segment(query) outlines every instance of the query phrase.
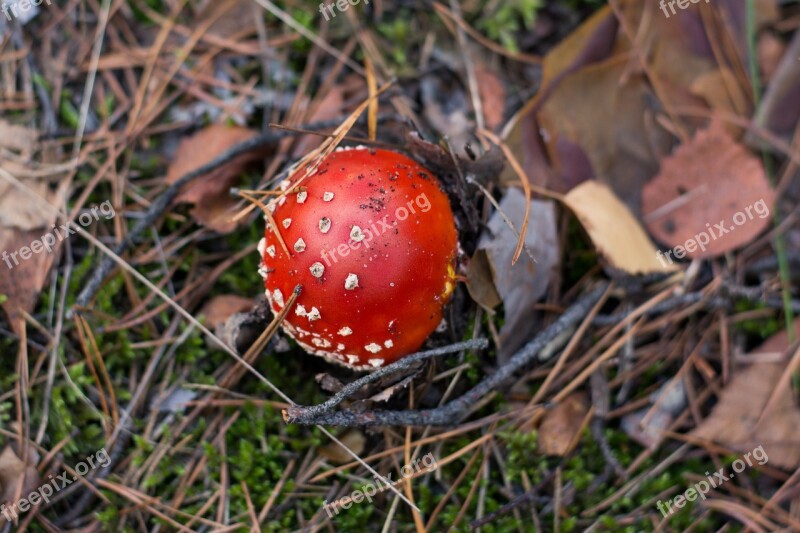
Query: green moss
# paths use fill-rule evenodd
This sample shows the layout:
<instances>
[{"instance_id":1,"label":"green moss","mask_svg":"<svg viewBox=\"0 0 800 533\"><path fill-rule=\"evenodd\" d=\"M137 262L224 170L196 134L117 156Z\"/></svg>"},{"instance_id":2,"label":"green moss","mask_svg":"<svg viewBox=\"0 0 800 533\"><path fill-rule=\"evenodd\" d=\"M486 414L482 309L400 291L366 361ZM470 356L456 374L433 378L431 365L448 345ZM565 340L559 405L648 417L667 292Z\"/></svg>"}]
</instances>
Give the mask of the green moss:
<instances>
[{"instance_id":1,"label":"green moss","mask_svg":"<svg viewBox=\"0 0 800 533\"><path fill-rule=\"evenodd\" d=\"M513 52L519 52L518 41L518 32L531 28L534 21L536 12L542 5L541 0L510 0L500 3L488 3L477 10L477 27L491 39L500 42L504 47ZM493 12L487 12L486 8L493 4L495 8Z\"/></svg>"}]
</instances>

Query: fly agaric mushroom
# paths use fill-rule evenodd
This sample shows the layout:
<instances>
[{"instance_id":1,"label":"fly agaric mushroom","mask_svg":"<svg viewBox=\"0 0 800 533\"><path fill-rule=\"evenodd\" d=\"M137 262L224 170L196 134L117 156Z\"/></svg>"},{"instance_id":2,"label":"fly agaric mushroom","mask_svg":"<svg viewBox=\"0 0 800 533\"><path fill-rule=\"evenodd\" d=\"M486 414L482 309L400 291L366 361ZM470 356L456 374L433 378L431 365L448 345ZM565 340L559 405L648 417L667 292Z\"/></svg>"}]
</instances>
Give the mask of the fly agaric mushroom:
<instances>
[{"instance_id":1,"label":"fly agaric mushroom","mask_svg":"<svg viewBox=\"0 0 800 533\"><path fill-rule=\"evenodd\" d=\"M442 320L443 308L452 294L455 283L455 265L458 247L454 217L447 197L440 189L436 178L426 169L410 158L395 152L358 147L339 149L330 154L310 176L300 181L305 171L298 171L280 186L286 194L269 205L274 224L269 224L259 247L262 263L259 271L265 280L266 294L272 310L277 315L284 307L295 286L301 284L304 289L283 321L283 329L309 352L358 370L377 368L417 351Z\"/></svg>"}]
</instances>

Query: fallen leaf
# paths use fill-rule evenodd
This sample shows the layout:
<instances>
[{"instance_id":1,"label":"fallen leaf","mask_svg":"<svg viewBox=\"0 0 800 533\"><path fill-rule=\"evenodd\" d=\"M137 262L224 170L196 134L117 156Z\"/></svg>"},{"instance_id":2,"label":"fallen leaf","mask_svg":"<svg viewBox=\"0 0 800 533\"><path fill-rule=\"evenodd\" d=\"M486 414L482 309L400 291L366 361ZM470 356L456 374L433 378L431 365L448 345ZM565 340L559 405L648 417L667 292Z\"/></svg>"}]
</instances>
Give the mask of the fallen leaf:
<instances>
[{"instance_id":1,"label":"fallen leaf","mask_svg":"<svg viewBox=\"0 0 800 533\"><path fill-rule=\"evenodd\" d=\"M332 442L324 446L317 448L318 453L335 464L344 464L352 461L352 455L336 442ZM358 430L351 430L339 437L339 440L349 448L355 455L360 455L365 449L366 438L362 432Z\"/></svg>"},{"instance_id":2,"label":"fallen leaf","mask_svg":"<svg viewBox=\"0 0 800 533\"><path fill-rule=\"evenodd\" d=\"M567 456L579 441L580 433L584 426L589 410L589 401L587 395L582 392L576 392L571 394L544 415L538 430L538 452L549 455Z\"/></svg>"},{"instance_id":3,"label":"fallen leaf","mask_svg":"<svg viewBox=\"0 0 800 533\"><path fill-rule=\"evenodd\" d=\"M213 330L222 325L235 313L243 313L251 310L255 304L252 299L234 295L220 295L214 297L204 305L199 313L205 317L204 324Z\"/></svg>"},{"instance_id":4,"label":"fallen leaf","mask_svg":"<svg viewBox=\"0 0 800 533\"><path fill-rule=\"evenodd\" d=\"M26 168L34 153L39 152L38 133L34 130L0 121L0 167L4 172L0 176L0 251L3 255L0 264L0 295L5 295L6 299L0 302L10 321L12 329L19 335L24 324L21 318L21 312L32 313L40 294L62 241L54 236L52 226L56 222L55 207L62 206L69 187L69 183L63 182L54 190L46 179L28 178L18 178L14 175L17 169ZM45 235L51 235L56 242L48 248L38 244ZM9 178L9 174L20 181L29 191L23 190ZM48 209L41 207L44 201L49 202L55 209ZM39 253L32 253L31 246L35 246ZM44 159L49 159L48 154L43 154ZM23 253L29 259L23 259Z\"/></svg>"},{"instance_id":5,"label":"fallen leaf","mask_svg":"<svg viewBox=\"0 0 800 533\"><path fill-rule=\"evenodd\" d=\"M176 198L174 203L190 203L195 205L192 215L198 222L220 233L229 233L235 229L236 223L231 220L237 200L229 196L229 189L237 183L238 179L250 163L263 157L261 150L253 150L233 158L213 171L205 174L184 187ZM174 183L184 175L211 161L234 146L256 136L257 132L246 128L214 125L205 128L194 135L181 141L165 179L166 183Z\"/></svg>"},{"instance_id":6,"label":"fallen leaf","mask_svg":"<svg viewBox=\"0 0 800 533\"><path fill-rule=\"evenodd\" d=\"M377 402L386 402L401 390L405 388L414 380L415 376L412 375L387 388L375 395L369 398L370 401Z\"/></svg>"},{"instance_id":7,"label":"fallen leaf","mask_svg":"<svg viewBox=\"0 0 800 533\"><path fill-rule=\"evenodd\" d=\"M36 468L40 456L33 447L29 447L27 461L23 462L14 449L9 444L0 453L0 503L18 502L19 494L23 497L37 488L40 483L40 477ZM22 481L22 487L20 492L20 481Z\"/></svg>"},{"instance_id":8,"label":"fallen leaf","mask_svg":"<svg viewBox=\"0 0 800 533\"><path fill-rule=\"evenodd\" d=\"M587 66L563 79L554 93L547 100L537 117L540 127L539 131L544 138L552 165L569 183L576 183L590 175L610 186L614 192L634 213L638 214L641 188L658 171L658 158L671 147L672 138L652 119L658 111L655 96L644 78L628 75L628 58L622 54ZM576 151L583 156L583 163L573 158ZM587 87L592 89L587 95Z\"/></svg>"},{"instance_id":9,"label":"fallen leaf","mask_svg":"<svg viewBox=\"0 0 800 533\"><path fill-rule=\"evenodd\" d=\"M628 209L607 186L595 181L587 181L570 191L564 198L564 203L575 213L597 249L609 262L611 266L630 274L642 274L675 271L677 266L659 261L656 249L639 223Z\"/></svg>"},{"instance_id":10,"label":"fallen leaf","mask_svg":"<svg viewBox=\"0 0 800 533\"><path fill-rule=\"evenodd\" d=\"M506 90L500 78L487 66L479 62L475 64L475 76L484 117L486 127L491 130L497 130L503 123L506 98Z\"/></svg>"},{"instance_id":11,"label":"fallen leaf","mask_svg":"<svg viewBox=\"0 0 800 533\"><path fill-rule=\"evenodd\" d=\"M703 98L710 108L738 115L747 115L751 113L751 105L749 101L749 97L739 83L737 78L732 71L723 67L700 75L689 85L692 93ZM736 132L736 128L729 126L731 132Z\"/></svg>"},{"instance_id":12,"label":"fallen leaf","mask_svg":"<svg viewBox=\"0 0 800 533\"><path fill-rule=\"evenodd\" d=\"M643 188L642 210L646 226L657 240L672 247L682 247L690 258L715 257L749 243L772 223L768 213L774 201L774 194L760 160L741 145L729 134L720 120L713 120L708 129L699 131L689 142L678 147L673 154L663 160L659 174ZM690 250L689 241L694 243Z\"/></svg>"},{"instance_id":13,"label":"fallen leaf","mask_svg":"<svg viewBox=\"0 0 800 533\"><path fill-rule=\"evenodd\" d=\"M709 414L691 434L695 436L720 443L740 452L747 452L762 445L771 466L792 470L800 466L800 411L794 398L791 386L784 388L761 422L757 424L767 404L772 398L776 385L787 368L788 360L779 363L759 362L738 370L722 391L717 403ZM758 354L771 355L775 353L785 353L789 346L787 333L782 330L750 353L750 357L758 358ZM796 334L800 334L800 318L794 324Z\"/></svg>"},{"instance_id":14,"label":"fallen leaf","mask_svg":"<svg viewBox=\"0 0 800 533\"><path fill-rule=\"evenodd\" d=\"M502 303L502 299L498 293L493 280L493 274L487 251L483 249L479 249L474 254L469 262L466 279L466 286L473 300L486 309L491 310Z\"/></svg>"},{"instance_id":15,"label":"fallen leaf","mask_svg":"<svg viewBox=\"0 0 800 533\"><path fill-rule=\"evenodd\" d=\"M502 298L506 320L500 332L501 358L512 353L533 335L532 329L523 325L529 324L534 307L546 292L553 278L554 270L560 257L555 204L551 201L531 200L529 228L525 236L525 249L516 264L511 265L517 242L517 237L503 218L504 213L518 232L521 228L525 213L525 195L519 188L513 187L507 190L500 204L500 211L493 214L478 244L477 259L470 267L468 278L468 288L473 297L489 308L496 302L493 293ZM481 267L482 253L490 270L491 282L494 289L478 279L488 277L486 272L481 274L477 269Z\"/></svg>"}]
</instances>

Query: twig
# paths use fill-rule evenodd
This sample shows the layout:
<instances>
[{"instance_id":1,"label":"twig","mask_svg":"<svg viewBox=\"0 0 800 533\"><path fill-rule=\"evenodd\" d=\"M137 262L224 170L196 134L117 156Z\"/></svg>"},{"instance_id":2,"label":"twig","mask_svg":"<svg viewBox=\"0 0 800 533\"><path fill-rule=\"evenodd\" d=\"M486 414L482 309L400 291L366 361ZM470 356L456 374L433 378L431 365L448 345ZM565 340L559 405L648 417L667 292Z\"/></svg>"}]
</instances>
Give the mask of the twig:
<instances>
[{"instance_id":1,"label":"twig","mask_svg":"<svg viewBox=\"0 0 800 533\"><path fill-rule=\"evenodd\" d=\"M484 349L488 346L488 341L484 339L476 339L457 343L447 346L411 355L403 358L398 361L369 374L343 387L339 392L324 403L314 406L293 406L283 410L283 418L288 423L294 423L307 418L314 418L329 412L344 401L356 394L364 386L374 382L387 375L411 368L415 363L435 357L465 350Z\"/></svg>"},{"instance_id":2,"label":"twig","mask_svg":"<svg viewBox=\"0 0 800 533\"><path fill-rule=\"evenodd\" d=\"M607 283L603 282L579 300L568 309L552 324L515 354L508 362L498 368L495 373L485 378L476 386L460 397L441 407L422 410L390 411L381 410L360 412L342 411L312 415L295 413L302 416L287 417L288 413L284 414L285 419L290 422L306 425L319 424L351 427L358 426L391 425L395 426L452 425L457 424L470 407L509 378L518 370L533 361L541 350L562 332L582 321L607 288ZM309 413L308 408L303 413Z\"/></svg>"}]
</instances>

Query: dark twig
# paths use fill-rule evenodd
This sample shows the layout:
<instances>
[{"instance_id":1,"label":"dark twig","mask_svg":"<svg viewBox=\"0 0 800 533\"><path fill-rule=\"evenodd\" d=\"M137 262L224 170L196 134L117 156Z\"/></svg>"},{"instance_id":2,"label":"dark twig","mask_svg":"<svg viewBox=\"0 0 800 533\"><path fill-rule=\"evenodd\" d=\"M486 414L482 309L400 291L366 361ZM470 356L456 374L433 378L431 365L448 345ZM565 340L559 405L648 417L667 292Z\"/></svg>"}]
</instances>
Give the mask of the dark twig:
<instances>
[{"instance_id":1,"label":"dark twig","mask_svg":"<svg viewBox=\"0 0 800 533\"><path fill-rule=\"evenodd\" d=\"M143 232L152 227L185 185L225 164L234 158L248 152L271 145L284 138L299 134L295 131L282 130L263 133L239 144L221 154L211 161L184 175L161 193L150 206L138 223L130 230L125 239L116 246L113 251L118 255L124 253ZM109 257L104 257L92 273L84 287L76 298L75 307L86 307L115 265L114 261ZM318 130L338 126L344 119L338 118L331 120L316 122L300 127L307 130ZM386 119L391 117L384 116L379 118ZM72 309L68 316L72 317Z\"/></svg>"},{"instance_id":2,"label":"dark twig","mask_svg":"<svg viewBox=\"0 0 800 533\"><path fill-rule=\"evenodd\" d=\"M314 416L298 416L289 420L295 423L306 425L320 424L352 427L357 426L391 425L395 426L452 425L457 424L471 406L500 385L517 371L534 360L540 351L561 333L583 320L605 291L608 284L604 282L580 299L563 313L557 320L515 354L508 362L498 368L496 372L485 378L476 386L460 397L441 407L433 409L397 411L367 411L358 413L349 411L326 413Z\"/></svg>"},{"instance_id":3,"label":"dark twig","mask_svg":"<svg viewBox=\"0 0 800 533\"><path fill-rule=\"evenodd\" d=\"M411 368L415 363L432 358L465 350L485 349L489 342L485 339L474 339L427 351L417 353L403 358L398 361L369 374L345 386L336 394L324 403L313 406L293 406L283 410L284 420L288 423L294 423L307 418L314 418L329 412L344 401L356 394L364 386L378 380L387 375Z\"/></svg>"}]
</instances>

